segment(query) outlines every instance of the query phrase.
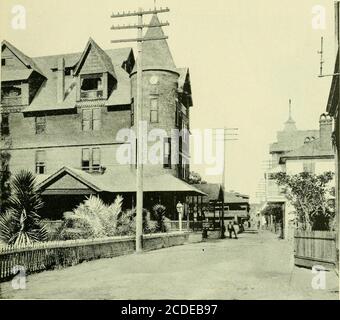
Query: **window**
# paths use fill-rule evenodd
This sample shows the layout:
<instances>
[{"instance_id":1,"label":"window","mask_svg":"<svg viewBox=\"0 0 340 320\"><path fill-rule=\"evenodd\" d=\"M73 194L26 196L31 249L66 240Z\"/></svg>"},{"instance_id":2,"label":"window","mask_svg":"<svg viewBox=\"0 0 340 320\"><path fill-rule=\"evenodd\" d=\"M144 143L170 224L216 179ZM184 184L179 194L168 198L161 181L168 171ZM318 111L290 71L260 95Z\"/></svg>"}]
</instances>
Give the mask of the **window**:
<instances>
[{"instance_id":1,"label":"window","mask_svg":"<svg viewBox=\"0 0 340 320\"><path fill-rule=\"evenodd\" d=\"M166 168L171 168L171 138L165 138L164 141L164 154L163 167Z\"/></svg>"},{"instance_id":2,"label":"window","mask_svg":"<svg viewBox=\"0 0 340 320\"><path fill-rule=\"evenodd\" d=\"M92 170L95 171L99 171L100 169L100 152L100 148L96 148L92 149Z\"/></svg>"},{"instance_id":3,"label":"window","mask_svg":"<svg viewBox=\"0 0 340 320\"><path fill-rule=\"evenodd\" d=\"M101 126L101 109L99 108L96 108L92 109L83 109L82 112L82 130L85 131L92 131L90 130L96 131L100 130Z\"/></svg>"},{"instance_id":4,"label":"window","mask_svg":"<svg viewBox=\"0 0 340 320\"><path fill-rule=\"evenodd\" d=\"M96 171L100 171L101 167L101 155L100 148L92 148L94 149L87 148L83 148L82 151L82 170L91 172Z\"/></svg>"},{"instance_id":5,"label":"window","mask_svg":"<svg viewBox=\"0 0 340 320\"><path fill-rule=\"evenodd\" d=\"M36 134L40 134L45 132L46 128L46 117L44 116L40 116L42 117L36 117L35 120Z\"/></svg>"},{"instance_id":6,"label":"window","mask_svg":"<svg viewBox=\"0 0 340 320\"><path fill-rule=\"evenodd\" d=\"M313 174L315 173L315 163L312 161L307 161L303 163L303 171L306 172Z\"/></svg>"},{"instance_id":7,"label":"window","mask_svg":"<svg viewBox=\"0 0 340 320\"><path fill-rule=\"evenodd\" d=\"M36 151L36 174L45 174L45 167L46 155L45 151Z\"/></svg>"},{"instance_id":8,"label":"window","mask_svg":"<svg viewBox=\"0 0 340 320\"><path fill-rule=\"evenodd\" d=\"M152 98L150 101L150 122L153 123L157 123L159 122L158 109L158 99L156 98Z\"/></svg>"},{"instance_id":9,"label":"window","mask_svg":"<svg viewBox=\"0 0 340 320\"><path fill-rule=\"evenodd\" d=\"M9 130L9 114L5 113L1 115L1 136L4 136L9 135L10 131Z\"/></svg>"},{"instance_id":10,"label":"window","mask_svg":"<svg viewBox=\"0 0 340 320\"><path fill-rule=\"evenodd\" d=\"M134 98L132 98L131 107L131 126L135 125L134 124Z\"/></svg>"},{"instance_id":11,"label":"window","mask_svg":"<svg viewBox=\"0 0 340 320\"><path fill-rule=\"evenodd\" d=\"M100 130L101 126L101 110L100 108L96 108L92 110L92 128L95 132L96 131Z\"/></svg>"},{"instance_id":12,"label":"window","mask_svg":"<svg viewBox=\"0 0 340 320\"><path fill-rule=\"evenodd\" d=\"M180 128L181 124L181 112L179 102L176 102L176 108L175 123L176 127Z\"/></svg>"},{"instance_id":13,"label":"window","mask_svg":"<svg viewBox=\"0 0 340 320\"><path fill-rule=\"evenodd\" d=\"M6 58L2 58L1 61L1 65L3 66L14 67L16 64L16 60L14 58L10 57L4 57Z\"/></svg>"},{"instance_id":14,"label":"window","mask_svg":"<svg viewBox=\"0 0 340 320\"><path fill-rule=\"evenodd\" d=\"M64 75L67 76L71 76L72 74L72 69L70 68L65 68Z\"/></svg>"},{"instance_id":15,"label":"window","mask_svg":"<svg viewBox=\"0 0 340 320\"><path fill-rule=\"evenodd\" d=\"M21 96L21 86L17 86L13 85L14 86L3 86L1 90L1 94L2 98L8 98L8 99L12 98L16 98Z\"/></svg>"},{"instance_id":16,"label":"window","mask_svg":"<svg viewBox=\"0 0 340 320\"><path fill-rule=\"evenodd\" d=\"M87 171L91 170L90 169L90 149L86 148L87 149L82 149L82 170Z\"/></svg>"},{"instance_id":17,"label":"window","mask_svg":"<svg viewBox=\"0 0 340 320\"><path fill-rule=\"evenodd\" d=\"M96 78L89 77L91 78L86 78L82 79L81 90L84 91L88 91L101 90L102 88L102 81L101 77L94 77Z\"/></svg>"}]
</instances>

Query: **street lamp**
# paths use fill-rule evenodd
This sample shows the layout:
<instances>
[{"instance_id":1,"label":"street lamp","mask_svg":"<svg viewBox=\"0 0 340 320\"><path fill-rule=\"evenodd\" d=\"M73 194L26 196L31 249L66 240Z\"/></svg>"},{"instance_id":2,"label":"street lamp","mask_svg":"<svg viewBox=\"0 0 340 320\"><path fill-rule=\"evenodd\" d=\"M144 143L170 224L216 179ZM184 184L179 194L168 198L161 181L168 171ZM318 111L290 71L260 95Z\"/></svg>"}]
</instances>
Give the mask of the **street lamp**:
<instances>
[{"instance_id":1,"label":"street lamp","mask_svg":"<svg viewBox=\"0 0 340 320\"><path fill-rule=\"evenodd\" d=\"M179 230L181 233L182 229L182 220L183 208L183 204L179 201L176 207L178 213L179 219Z\"/></svg>"}]
</instances>

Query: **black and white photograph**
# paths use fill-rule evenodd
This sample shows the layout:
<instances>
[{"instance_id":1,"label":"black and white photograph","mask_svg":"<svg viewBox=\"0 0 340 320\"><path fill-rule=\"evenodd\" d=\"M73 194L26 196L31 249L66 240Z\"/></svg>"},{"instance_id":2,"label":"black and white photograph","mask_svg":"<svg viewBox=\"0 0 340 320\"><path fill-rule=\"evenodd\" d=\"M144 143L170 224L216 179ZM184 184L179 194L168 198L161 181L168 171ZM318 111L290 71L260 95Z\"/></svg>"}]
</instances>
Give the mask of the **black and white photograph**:
<instances>
[{"instance_id":1,"label":"black and white photograph","mask_svg":"<svg viewBox=\"0 0 340 320\"><path fill-rule=\"evenodd\" d=\"M339 300L339 189L340 1L328 0L128 0L0 0L1 84L0 124L0 300L97 300L127 301L119 311L120 316L203 315L229 314L213 301L252 300ZM152 307L152 301L169 301L167 308ZM148 307L137 307L134 302L148 300ZM172 307L170 301L183 301Z\"/></svg>"}]
</instances>

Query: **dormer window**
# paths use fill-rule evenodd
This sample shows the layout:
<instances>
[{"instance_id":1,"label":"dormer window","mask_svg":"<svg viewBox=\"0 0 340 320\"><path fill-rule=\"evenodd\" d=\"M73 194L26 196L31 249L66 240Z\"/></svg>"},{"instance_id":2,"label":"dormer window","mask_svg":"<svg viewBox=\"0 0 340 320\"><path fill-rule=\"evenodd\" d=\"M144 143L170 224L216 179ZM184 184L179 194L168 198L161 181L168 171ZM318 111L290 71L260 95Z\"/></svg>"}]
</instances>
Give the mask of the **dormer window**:
<instances>
[{"instance_id":1,"label":"dormer window","mask_svg":"<svg viewBox=\"0 0 340 320\"><path fill-rule=\"evenodd\" d=\"M103 98L103 74L94 74L92 75L82 75L81 78L81 89L80 87L81 93L81 98L84 99L94 99Z\"/></svg>"},{"instance_id":2,"label":"dormer window","mask_svg":"<svg viewBox=\"0 0 340 320\"><path fill-rule=\"evenodd\" d=\"M6 59L1 59L1 66L5 66L6 64Z\"/></svg>"},{"instance_id":3,"label":"dormer window","mask_svg":"<svg viewBox=\"0 0 340 320\"><path fill-rule=\"evenodd\" d=\"M21 85L17 84L19 85L2 85L1 90L1 102L5 105L20 105L22 101L21 99L22 91Z\"/></svg>"}]
</instances>

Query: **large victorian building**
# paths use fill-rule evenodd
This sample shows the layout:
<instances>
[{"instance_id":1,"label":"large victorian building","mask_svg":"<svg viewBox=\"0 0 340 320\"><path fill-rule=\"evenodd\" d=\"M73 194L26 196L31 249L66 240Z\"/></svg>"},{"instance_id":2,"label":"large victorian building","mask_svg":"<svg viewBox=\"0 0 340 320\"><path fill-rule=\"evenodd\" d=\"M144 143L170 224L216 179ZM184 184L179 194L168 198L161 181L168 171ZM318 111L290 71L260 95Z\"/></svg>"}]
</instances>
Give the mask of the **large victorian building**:
<instances>
[{"instance_id":1,"label":"large victorian building","mask_svg":"<svg viewBox=\"0 0 340 320\"><path fill-rule=\"evenodd\" d=\"M135 57L131 48L104 50L98 46L93 39L89 39L83 51L78 53L30 58L7 41L2 41L1 72L1 148L10 154L9 168L12 173L25 169L36 173L39 186L45 201L45 214L58 217L63 212L71 209L89 194L97 194L110 201L117 193L125 195L125 206L134 206L135 182L135 164L131 161L122 162L122 150L127 150L128 155L125 159L133 159L136 152L135 139L125 133L135 128L136 75ZM189 72L187 68L177 68L165 39L143 42L143 119L147 126L146 135L153 129L163 129L166 135L162 138L163 150L161 163L145 164L145 180L144 187L147 194L146 203L163 202L172 214L176 201L190 195L200 195L200 191L186 184L189 172L188 135L179 133L178 143L173 143L177 130L189 129L190 110L192 106L191 89ZM161 28L149 28L145 37L158 37L164 33ZM156 14L150 23L159 23Z\"/></svg>"}]
</instances>

